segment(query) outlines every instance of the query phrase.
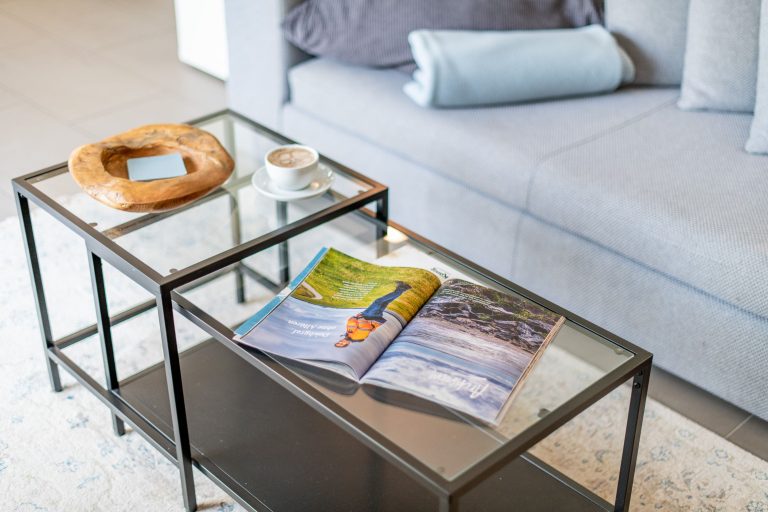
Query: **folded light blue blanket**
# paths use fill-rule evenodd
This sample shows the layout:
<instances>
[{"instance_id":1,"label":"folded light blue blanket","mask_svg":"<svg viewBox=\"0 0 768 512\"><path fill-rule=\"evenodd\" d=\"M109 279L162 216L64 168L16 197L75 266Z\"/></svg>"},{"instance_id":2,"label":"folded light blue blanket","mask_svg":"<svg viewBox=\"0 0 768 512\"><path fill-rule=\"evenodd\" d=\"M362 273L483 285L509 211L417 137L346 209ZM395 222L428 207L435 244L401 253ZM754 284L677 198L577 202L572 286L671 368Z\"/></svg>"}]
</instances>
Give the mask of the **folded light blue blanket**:
<instances>
[{"instance_id":1,"label":"folded light blue blanket","mask_svg":"<svg viewBox=\"0 0 768 512\"><path fill-rule=\"evenodd\" d=\"M501 104L608 92L634 80L635 70L633 63L606 29L597 24L586 27L570 29L522 31L442 31L418 30L410 33L409 40L418 69L413 73L413 80L404 86L405 93L421 106L448 107Z\"/></svg>"}]
</instances>

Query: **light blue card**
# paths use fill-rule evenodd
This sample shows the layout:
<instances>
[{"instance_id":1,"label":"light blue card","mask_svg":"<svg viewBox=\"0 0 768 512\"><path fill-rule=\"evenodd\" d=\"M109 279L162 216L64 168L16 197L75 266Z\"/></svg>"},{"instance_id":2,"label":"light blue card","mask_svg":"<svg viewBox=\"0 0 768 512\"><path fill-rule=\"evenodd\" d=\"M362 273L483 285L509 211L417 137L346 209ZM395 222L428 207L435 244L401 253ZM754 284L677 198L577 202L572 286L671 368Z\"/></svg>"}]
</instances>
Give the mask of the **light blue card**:
<instances>
[{"instance_id":1,"label":"light blue card","mask_svg":"<svg viewBox=\"0 0 768 512\"><path fill-rule=\"evenodd\" d=\"M180 153L171 153L163 155L127 159L128 175L129 179L133 181L148 181L182 176L186 175L186 169L182 157Z\"/></svg>"}]
</instances>

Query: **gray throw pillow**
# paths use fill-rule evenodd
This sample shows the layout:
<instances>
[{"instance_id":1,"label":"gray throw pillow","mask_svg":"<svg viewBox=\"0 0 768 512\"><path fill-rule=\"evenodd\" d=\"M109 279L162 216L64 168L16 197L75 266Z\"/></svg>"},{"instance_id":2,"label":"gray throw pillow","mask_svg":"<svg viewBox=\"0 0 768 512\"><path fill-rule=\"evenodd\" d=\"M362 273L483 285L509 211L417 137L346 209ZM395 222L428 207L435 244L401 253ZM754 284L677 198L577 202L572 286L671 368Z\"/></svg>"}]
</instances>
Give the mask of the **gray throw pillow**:
<instances>
[{"instance_id":1,"label":"gray throw pillow","mask_svg":"<svg viewBox=\"0 0 768 512\"><path fill-rule=\"evenodd\" d=\"M755 114L752 125L750 136L746 146L747 151L754 153L764 153L768 154L768 0L763 0L761 16L759 56L757 87L757 91L755 110Z\"/></svg>"},{"instance_id":2,"label":"gray throw pillow","mask_svg":"<svg viewBox=\"0 0 768 512\"><path fill-rule=\"evenodd\" d=\"M689 5L689 0L605 0L605 19L606 27L614 36L636 65L636 84L649 85L679 85L682 79Z\"/></svg>"},{"instance_id":3,"label":"gray throw pillow","mask_svg":"<svg viewBox=\"0 0 768 512\"><path fill-rule=\"evenodd\" d=\"M414 62L408 42L408 33L419 29L452 30L501 30L569 28L601 23L601 0L307 0L287 14L283 25L287 39L296 46L308 53L354 64L379 67L406 66Z\"/></svg>"},{"instance_id":4,"label":"gray throw pillow","mask_svg":"<svg viewBox=\"0 0 768 512\"><path fill-rule=\"evenodd\" d=\"M740 112L750 112L754 110L756 92L760 7L761 0L691 0L688 24L688 33L682 86L679 107L686 110L718 110Z\"/></svg>"}]
</instances>

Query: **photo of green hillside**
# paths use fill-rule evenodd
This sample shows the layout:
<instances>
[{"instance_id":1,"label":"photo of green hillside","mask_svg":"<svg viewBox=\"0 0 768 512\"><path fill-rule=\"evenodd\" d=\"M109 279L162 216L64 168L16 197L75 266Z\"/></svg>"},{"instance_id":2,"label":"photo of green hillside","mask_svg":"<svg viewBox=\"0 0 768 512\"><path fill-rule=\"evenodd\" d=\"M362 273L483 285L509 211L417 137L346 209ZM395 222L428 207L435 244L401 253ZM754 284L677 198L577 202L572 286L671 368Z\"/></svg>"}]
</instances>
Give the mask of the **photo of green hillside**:
<instances>
[{"instance_id":1,"label":"photo of green hillside","mask_svg":"<svg viewBox=\"0 0 768 512\"><path fill-rule=\"evenodd\" d=\"M368 263L346 255L330 248L323 258L302 284L292 292L292 296L303 301L322 306L338 308L364 308L370 305L375 299L391 292L396 288L397 282L401 281L410 285L410 289L389 304L387 310L409 321L440 286L440 281L436 276L426 270L403 267L385 267Z\"/></svg>"}]
</instances>

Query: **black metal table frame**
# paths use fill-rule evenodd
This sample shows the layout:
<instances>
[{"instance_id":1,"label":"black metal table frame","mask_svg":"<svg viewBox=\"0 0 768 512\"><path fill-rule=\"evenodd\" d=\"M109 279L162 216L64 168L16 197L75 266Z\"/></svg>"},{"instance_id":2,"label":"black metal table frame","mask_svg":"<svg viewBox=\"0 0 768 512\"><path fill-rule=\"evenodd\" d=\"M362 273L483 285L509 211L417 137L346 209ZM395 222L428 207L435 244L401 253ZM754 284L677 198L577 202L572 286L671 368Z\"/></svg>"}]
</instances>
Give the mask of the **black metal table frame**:
<instances>
[{"instance_id":1,"label":"black metal table frame","mask_svg":"<svg viewBox=\"0 0 768 512\"><path fill-rule=\"evenodd\" d=\"M103 402L110 410L115 434L124 435L126 422L179 467L184 505L187 510L195 510L196 503L192 469L193 464L247 509L254 510L242 497L239 484L230 478L209 472L193 458L187 422L173 312L177 311L339 426L416 480L438 498L441 512L457 511L459 499L490 475L533 446L627 380L633 380L615 504L611 506L574 482L567 483L607 510L628 511L652 359L650 353L614 335L388 220L388 191L386 187L338 163L325 159L332 166L372 187L351 198L340 198L337 204L286 225L285 203L278 203L279 228L166 276L162 275L112 240L117 237L163 218L170 214L152 214L102 232L81 220L34 186L34 182L68 171L65 163L13 179L13 188L21 226L50 383L53 391L62 391L58 367L63 367L82 385ZM287 243L290 238L351 212L359 213L375 224L380 239L392 225L418 243L481 274L492 281L561 314L580 327L612 342L635 355L585 389L453 480L447 480L282 366L266 364L232 341L233 332L178 293L203 284L227 272L236 272L238 301L244 301L243 277L248 276L276 290L288 281ZM97 323L58 339L53 338L30 213L29 200L84 239L87 251ZM169 438L121 397L113 350L111 327L155 307L158 312L174 438ZM102 261L107 262L154 295L154 299L111 316L108 311ZM62 349L98 333L104 365L106 386L102 386L66 355ZM281 264L280 283L274 283L240 260L277 245ZM292 141L233 112L222 111L192 122L199 123L227 114L281 143ZM232 235L239 242L239 217L233 214ZM222 196L226 191L220 189L200 201ZM568 480L549 467L548 471L555 479ZM376 207L375 213L365 208L373 202ZM230 194L232 208L236 209L236 198Z\"/></svg>"}]
</instances>

